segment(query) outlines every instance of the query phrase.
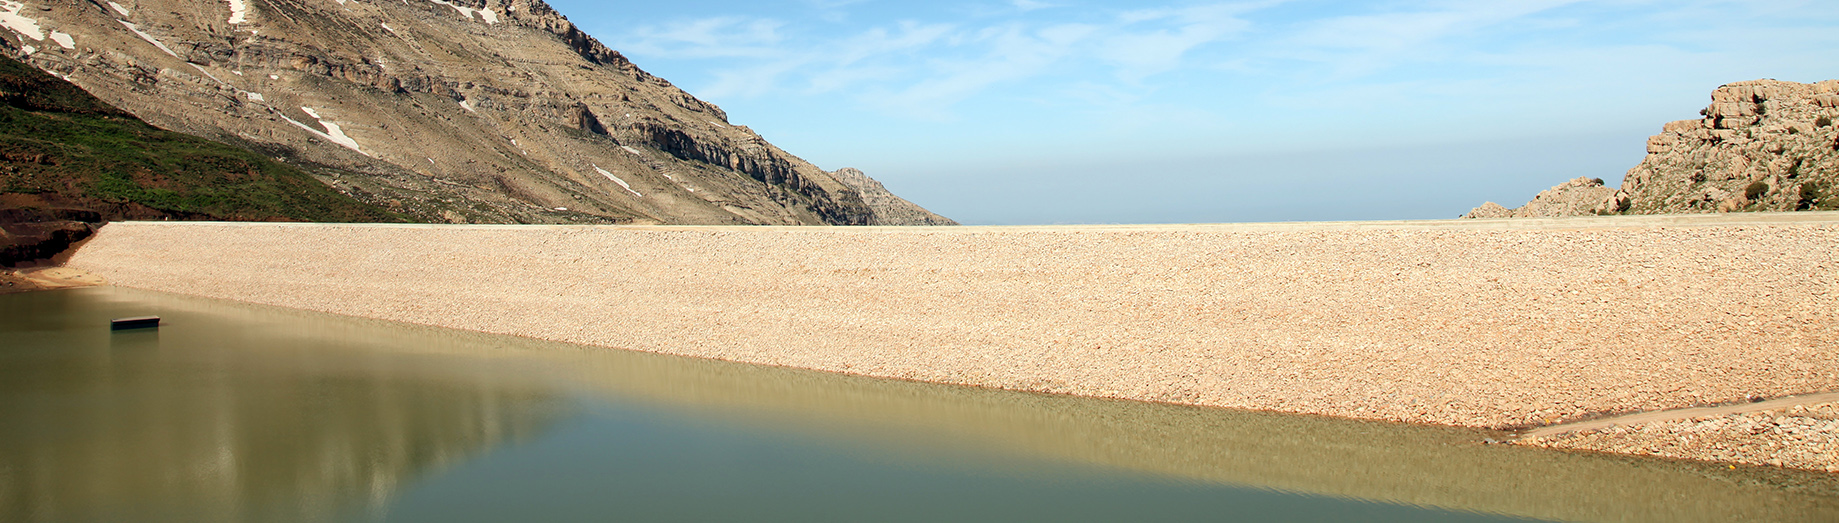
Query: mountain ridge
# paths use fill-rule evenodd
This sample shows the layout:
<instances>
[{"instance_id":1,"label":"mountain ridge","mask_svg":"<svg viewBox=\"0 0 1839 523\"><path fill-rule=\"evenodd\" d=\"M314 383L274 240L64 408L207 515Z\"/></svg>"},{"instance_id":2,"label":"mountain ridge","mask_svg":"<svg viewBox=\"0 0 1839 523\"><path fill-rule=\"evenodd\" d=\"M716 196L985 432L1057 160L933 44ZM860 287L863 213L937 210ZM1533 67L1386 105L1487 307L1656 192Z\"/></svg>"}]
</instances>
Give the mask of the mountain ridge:
<instances>
[{"instance_id":1,"label":"mountain ridge","mask_svg":"<svg viewBox=\"0 0 1839 523\"><path fill-rule=\"evenodd\" d=\"M643 70L585 33L541 0L344 0L232 0L223 2L46 0L0 4L0 47L155 125L248 148L305 168L348 195L421 221L462 223L805 224L913 224L902 217L880 216L857 189L728 119L726 112Z\"/></svg>"}]
</instances>

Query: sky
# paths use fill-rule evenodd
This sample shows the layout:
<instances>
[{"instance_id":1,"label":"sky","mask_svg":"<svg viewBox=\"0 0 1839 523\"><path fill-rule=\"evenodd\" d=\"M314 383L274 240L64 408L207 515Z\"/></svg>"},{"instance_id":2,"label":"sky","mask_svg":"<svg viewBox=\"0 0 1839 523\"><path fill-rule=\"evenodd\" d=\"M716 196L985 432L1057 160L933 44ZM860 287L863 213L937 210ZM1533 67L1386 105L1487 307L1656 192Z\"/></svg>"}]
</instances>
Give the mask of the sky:
<instances>
[{"instance_id":1,"label":"sky","mask_svg":"<svg viewBox=\"0 0 1839 523\"><path fill-rule=\"evenodd\" d=\"M1697 118L1713 89L1725 83L1763 78L1808 82L1839 78L1839 3L1831 0L1626 0L1129 2L1066 0L678 0L667 2L549 1L581 28L651 72L716 105L778 146L827 170L856 166L911 201L966 224L1176 223L1453 218L1488 200L1516 207L1544 189L1578 176L1604 178L1612 187L1643 157L1646 138L1668 121Z\"/></svg>"}]
</instances>

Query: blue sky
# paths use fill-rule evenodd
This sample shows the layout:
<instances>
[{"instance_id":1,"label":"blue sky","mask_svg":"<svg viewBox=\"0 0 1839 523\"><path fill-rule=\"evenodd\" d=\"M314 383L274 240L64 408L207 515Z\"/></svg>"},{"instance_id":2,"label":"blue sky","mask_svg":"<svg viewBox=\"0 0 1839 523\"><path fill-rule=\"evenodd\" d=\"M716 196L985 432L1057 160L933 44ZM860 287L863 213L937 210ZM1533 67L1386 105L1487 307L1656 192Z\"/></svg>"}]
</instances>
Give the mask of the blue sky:
<instances>
[{"instance_id":1,"label":"blue sky","mask_svg":"<svg viewBox=\"0 0 1839 523\"><path fill-rule=\"evenodd\" d=\"M1603 177L1613 185L1642 158L1645 138L1667 121L1694 118L1717 85L1762 77L1805 82L1839 78L1839 1L1643 1L1639 0L1132 2L1061 0L933 1L841 0L617 2L550 1L585 30L645 68L720 106L782 148L827 169L859 167L904 197L968 224L1220 222L1454 217L1487 199L1516 206L1543 189L1575 176Z\"/></svg>"}]
</instances>

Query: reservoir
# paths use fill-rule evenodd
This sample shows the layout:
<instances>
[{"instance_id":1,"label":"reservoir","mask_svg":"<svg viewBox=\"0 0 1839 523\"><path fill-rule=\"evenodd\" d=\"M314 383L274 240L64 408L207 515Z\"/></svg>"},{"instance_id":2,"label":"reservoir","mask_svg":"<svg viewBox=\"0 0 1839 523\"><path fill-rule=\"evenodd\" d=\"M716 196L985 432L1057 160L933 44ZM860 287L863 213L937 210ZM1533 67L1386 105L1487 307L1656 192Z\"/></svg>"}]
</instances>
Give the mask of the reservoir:
<instances>
[{"instance_id":1,"label":"reservoir","mask_svg":"<svg viewBox=\"0 0 1839 523\"><path fill-rule=\"evenodd\" d=\"M1484 431L946 386L616 350L415 326L115 287L0 295L0 521L942 521L1515 521L1839 521L1839 482L1831 474L1530 449L1487 443L1504 435ZM162 317L158 329L110 331L111 318Z\"/></svg>"}]
</instances>

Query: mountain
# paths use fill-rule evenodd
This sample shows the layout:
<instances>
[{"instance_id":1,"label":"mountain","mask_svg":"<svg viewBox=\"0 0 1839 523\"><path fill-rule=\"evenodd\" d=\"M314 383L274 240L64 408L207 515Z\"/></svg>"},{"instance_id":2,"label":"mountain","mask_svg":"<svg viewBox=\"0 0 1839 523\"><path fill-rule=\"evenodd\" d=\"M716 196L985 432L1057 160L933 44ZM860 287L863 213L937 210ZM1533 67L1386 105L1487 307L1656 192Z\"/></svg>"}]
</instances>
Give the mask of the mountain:
<instances>
[{"instance_id":1,"label":"mountain","mask_svg":"<svg viewBox=\"0 0 1839 523\"><path fill-rule=\"evenodd\" d=\"M400 217L342 194L301 170L244 149L154 127L88 94L82 89L5 56L0 56L0 293L22 288L7 268L51 259L90 235L99 221L125 219L259 220L355 222L400 221Z\"/></svg>"},{"instance_id":2,"label":"mountain","mask_svg":"<svg viewBox=\"0 0 1839 523\"><path fill-rule=\"evenodd\" d=\"M879 182L867 176L863 171L853 168L845 168L829 173L832 177L856 191L873 212L869 225L958 225L955 221L946 218L896 196L890 192Z\"/></svg>"},{"instance_id":3,"label":"mountain","mask_svg":"<svg viewBox=\"0 0 1839 523\"><path fill-rule=\"evenodd\" d=\"M1645 214L1817 210L1839 210L1839 128L1833 124L1839 117L1839 79L1808 84L1764 79L1723 85L1712 93L1713 104L1700 112L1703 118L1669 123L1647 142L1647 157L1625 175L1620 189L1607 189L1601 180L1578 178L1541 193L1525 206L1513 210L1489 202L1469 213L1468 218L1561 216L1595 214Z\"/></svg>"},{"instance_id":4,"label":"mountain","mask_svg":"<svg viewBox=\"0 0 1839 523\"><path fill-rule=\"evenodd\" d=\"M644 71L587 35L541 0L115 0L0 1L0 47L152 124L256 151L311 172L341 192L413 220L463 223L790 224L921 224L934 215L888 193L873 205L856 186L774 146L749 128L729 122L723 111Z\"/></svg>"},{"instance_id":5,"label":"mountain","mask_svg":"<svg viewBox=\"0 0 1839 523\"><path fill-rule=\"evenodd\" d=\"M64 81L0 55L0 189L0 210L15 211L0 214L0 224L33 222L30 216L74 215L56 209L87 211L98 219L178 219L364 222L397 221L393 215L340 194L303 171L240 148L153 127Z\"/></svg>"}]
</instances>

